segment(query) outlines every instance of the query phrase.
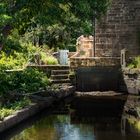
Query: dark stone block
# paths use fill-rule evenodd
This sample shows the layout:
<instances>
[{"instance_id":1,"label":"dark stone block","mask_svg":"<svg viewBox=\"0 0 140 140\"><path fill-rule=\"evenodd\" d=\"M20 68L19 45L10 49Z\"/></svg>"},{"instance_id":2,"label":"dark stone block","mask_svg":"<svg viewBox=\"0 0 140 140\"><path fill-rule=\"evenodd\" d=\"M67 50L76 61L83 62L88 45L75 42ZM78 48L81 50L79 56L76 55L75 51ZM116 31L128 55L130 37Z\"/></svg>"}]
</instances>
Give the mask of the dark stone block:
<instances>
[{"instance_id":1,"label":"dark stone block","mask_svg":"<svg viewBox=\"0 0 140 140\"><path fill-rule=\"evenodd\" d=\"M91 67L79 68L77 71L77 83L76 87L78 91L106 91L111 90L115 91L118 90L119 84L119 76L120 74L118 68L114 67L102 67L98 66L100 67Z\"/></svg>"}]
</instances>

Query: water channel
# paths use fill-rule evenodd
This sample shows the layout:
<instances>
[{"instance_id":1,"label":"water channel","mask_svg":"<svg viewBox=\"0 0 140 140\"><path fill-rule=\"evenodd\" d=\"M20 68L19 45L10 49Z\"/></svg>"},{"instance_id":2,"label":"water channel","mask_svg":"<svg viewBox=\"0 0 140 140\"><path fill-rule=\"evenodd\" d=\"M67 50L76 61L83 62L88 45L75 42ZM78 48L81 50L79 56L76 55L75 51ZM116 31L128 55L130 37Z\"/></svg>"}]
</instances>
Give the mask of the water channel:
<instances>
[{"instance_id":1,"label":"water channel","mask_svg":"<svg viewBox=\"0 0 140 140\"><path fill-rule=\"evenodd\" d=\"M89 116L83 117L85 116L77 116L75 112L76 111L67 111L64 113L59 113L58 109L45 109L48 111L44 111L33 117L25 121L13 128L0 135L0 140L140 140L140 135L138 134L130 133L126 133L122 132L121 124L121 120L117 118L98 118Z\"/></svg>"}]
</instances>

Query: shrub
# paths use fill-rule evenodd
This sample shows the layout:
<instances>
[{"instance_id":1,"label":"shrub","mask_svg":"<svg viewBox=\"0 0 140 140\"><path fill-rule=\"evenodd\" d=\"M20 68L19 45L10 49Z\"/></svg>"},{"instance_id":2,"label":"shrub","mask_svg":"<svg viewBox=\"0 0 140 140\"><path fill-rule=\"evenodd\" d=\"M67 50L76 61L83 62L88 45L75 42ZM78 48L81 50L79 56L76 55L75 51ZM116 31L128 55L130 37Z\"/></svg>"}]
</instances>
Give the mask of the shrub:
<instances>
[{"instance_id":1,"label":"shrub","mask_svg":"<svg viewBox=\"0 0 140 140\"><path fill-rule=\"evenodd\" d=\"M37 70L38 69L28 68L24 69L26 70L20 71L16 71L10 72L0 71L0 95L7 96L6 93L7 95L9 91L15 91L15 90L20 93L21 92L27 93L28 92L33 92L38 90L42 88L44 88L49 84L49 80L46 75L42 72Z\"/></svg>"},{"instance_id":2,"label":"shrub","mask_svg":"<svg viewBox=\"0 0 140 140\"><path fill-rule=\"evenodd\" d=\"M134 58L130 64L128 64L128 68L140 68L140 56L138 56Z\"/></svg>"},{"instance_id":3,"label":"shrub","mask_svg":"<svg viewBox=\"0 0 140 140\"><path fill-rule=\"evenodd\" d=\"M38 63L34 60L36 59L35 56L36 55L40 57L40 62L44 64L50 65L54 65L59 63L58 62L56 58L51 55L51 51L49 50L44 50L46 49L36 47L31 44L30 43L28 49L29 47L28 52L30 55L30 59L31 63L37 64Z\"/></svg>"},{"instance_id":4,"label":"shrub","mask_svg":"<svg viewBox=\"0 0 140 140\"><path fill-rule=\"evenodd\" d=\"M19 91L31 92L39 90L40 88L44 88L49 84L49 80L46 75L42 72L36 69L31 68L27 68L27 69L20 73L18 73L17 72L16 77L18 81L18 83L17 83Z\"/></svg>"},{"instance_id":5,"label":"shrub","mask_svg":"<svg viewBox=\"0 0 140 140\"><path fill-rule=\"evenodd\" d=\"M4 69L2 70L9 69L19 69L24 67L25 65L26 67L27 61L27 60L23 53L21 53L13 52L13 55L7 55L6 53L2 52L1 51L0 58L0 69Z\"/></svg>"},{"instance_id":6,"label":"shrub","mask_svg":"<svg viewBox=\"0 0 140 140\"><path fill-rule=\"evenodd\" d=\"M47 55L46 60L47 65L54 65L58 64L58 63L57 59L52 56L48 56Z\"/></svg>"}]
</instances>

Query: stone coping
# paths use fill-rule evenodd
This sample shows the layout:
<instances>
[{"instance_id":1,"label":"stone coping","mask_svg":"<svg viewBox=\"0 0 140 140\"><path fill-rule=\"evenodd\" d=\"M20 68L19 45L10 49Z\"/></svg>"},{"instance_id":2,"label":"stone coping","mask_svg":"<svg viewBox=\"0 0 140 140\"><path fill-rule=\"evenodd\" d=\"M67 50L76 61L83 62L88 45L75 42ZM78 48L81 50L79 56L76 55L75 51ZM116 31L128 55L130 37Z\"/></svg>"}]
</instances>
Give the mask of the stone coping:
<instances>
[{"instance_id":1,"label":"stone coping","mask_svg":"<svg viewBox=\"0 0 140 140\"><path fill-rule=\"evenodd\" d=\"M128 95L123 93L119 93L114 91L106 91L102 92L98 91L88 92L80 92L76 91L75 96L76 97L84 98L87 97L94 99L112 99L110 100L115 99L122 100L126 100Z\"/></svg>"},{"instance_id":2,"label":"stone coping","mask_svg":"<svg viewBox=\"0 0 140 140\"><path fill-rule=\"evenodd\" d=\"M50 102L45 102L38 104L35 103L30 105L27 107L23 109L16 111L11 115L7 117L5 117L3 121L0 121L0 132L2 132L12 127L26 119L36 114L47 107L48 107L53 103L54 99L52 98L48 101Z\"/></svg>"},{"instance_id":3,"label":"stone coping","mask_svg":"<svg viewBox=\"0 0 140 140\"><path fill-rule=\"evenodd\" d=\"M120 60L120 57L72 57L69 59L116 59Z\"/></svg>"},{"instance_id":4,"label":"stone coping","mask_svg":"<svg viewBox=\"0 0 140 140\"><path fill-rule=\"evenodd\" d=\"M71 58L70 59L70 66L71 68L84 67L99 66L113 66L120 67L120 57L73 57Z\"/></svg>"},{"instance_id":5,"label":"stone coping","mask_svg":"<svg viewBox=\"0 0 140 140\"><path fill-rule=\"evenodd\" d=\"M28 65L28 67L68 67L68 65L63 65L57 64L59 65Z\"/></svg>"}]
</instances>

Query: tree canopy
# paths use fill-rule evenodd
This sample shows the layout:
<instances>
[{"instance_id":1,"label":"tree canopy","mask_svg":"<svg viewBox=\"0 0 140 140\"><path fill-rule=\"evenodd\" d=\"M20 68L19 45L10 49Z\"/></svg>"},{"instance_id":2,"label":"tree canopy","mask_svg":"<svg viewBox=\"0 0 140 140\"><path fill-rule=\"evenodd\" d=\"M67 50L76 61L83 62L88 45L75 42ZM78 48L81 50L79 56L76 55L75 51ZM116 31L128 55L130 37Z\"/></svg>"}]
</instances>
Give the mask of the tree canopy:
<instances>
[{"instance_id":1,"label":"tree canopy","mask_svg":"<svg viewBox=\"0 0 140 140\"><path fill-rule=\"evenodd\" d=\"M2 45L3 40L11 33L11 29L17 29L19 34L23 36L28 34L31 37L27 40L33 40L34 37L38 38L39 44L43 44L44 43L48 45L50 47L62 47L75 41L75 37L76 38L81 34L91 34L92 32L92 21L93 17L100 18L101 15L105 13L110 2L110 0L77 0L79 1L71 0L38 0L40 1L34 0L0 0L0 19L1 17L0 26L1 37L0 40L0 45Z\"/></svg>"}]
</instances>

